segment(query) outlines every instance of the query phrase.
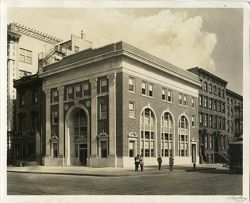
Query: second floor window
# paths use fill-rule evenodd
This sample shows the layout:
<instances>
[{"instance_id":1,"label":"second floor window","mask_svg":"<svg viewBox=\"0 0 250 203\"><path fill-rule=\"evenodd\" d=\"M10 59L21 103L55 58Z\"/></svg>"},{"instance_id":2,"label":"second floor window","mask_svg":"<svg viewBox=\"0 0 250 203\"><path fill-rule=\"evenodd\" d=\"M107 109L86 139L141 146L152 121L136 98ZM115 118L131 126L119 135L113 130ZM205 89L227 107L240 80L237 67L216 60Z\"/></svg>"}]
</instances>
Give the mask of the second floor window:
<instances>
[{"instance_id":1,"label":"second floor window","mask_svg":"<svg viewBox=\"0 0 250 203\"><path fill-rule=\"evenodd\" d=\"M104 78L100 79L100 93L108 92L108 83L107 78Z\"/></svg>"},{"instance_id":2,"label":"second floor window","mask_svg":"<svg viewBox=\"0 0 250 203\"><path fill-rule=\"evenodd\" d=\"M145 95L146 95L146 83L144 82L142 82L142 94Z\"/></svg>"},{"instance_id":3,"label":"second floor window","mask_svg":"<svg viewBox=\"0 0 250 203\"><path fill-rule=\"evenodd\" d=\"M148 96L153 97L153 85L151 84L148 85L149 88L147 89L149 89Z\"/></svg>"},{"instance_id":4,"label":"second floor window","mask_svg":"<svg viewBox=\"0 0 250 203\"><path fill-rule=\"evenodd\" d=\"M73 87L71 86L69 87L67 87L67 99L73 99Z\"/></svg>"},{"instance_id":5,"label":"second floor window","mask_svg":"<svg viewBox=\"0 0 250 203\"><path fill-rule=\"evenodd\" d=\"M182 96L184 95L180 94L179 95L179 104L182 105Z\"/></svg>"},{"instance_id":6,"label":"second floor window","mask_svg":"<svg viewBox=\"0 0 250 203\"><path fill-rule=\"evenodd\" d=\"M135 103L133 102L129 102L129 118L135 118Z\"/></svg>"},{"instance_id":7,"label":"second floor window","mask_svg":"<svg viewBox=\"0 0 250 203\"><path fill-rule=\"evenodd\" d=\"M75 85L74 88L75 98L80 98L81 96L81 85L79 84L77 85Z\"/></svg>"},{"instance_id":8,"label":"second floor window","mask_svg":"<svg viewBox=\"0 0 250 203\"><path fill-rule=\"evenodd\" d=\"M20 106L24 106L25 104L25 97L24 93L21 93L20 98Z\"/></svg>"},{"instance_id":9,"label":"second floor window","mask_svg":"<svg viewBox=\"0 0 250 203\"><path fill-rule=\"evenodd\" d=\"M58 102L59 98L58 91L55 89L54 88L51 92L52 96L51 100L52 98L52 103L57 102Z\"/></svg>"},{"instance_id":10,"label":"second floor window","mask_svg":"<svg viewBox=\"0 0 250 203\"><path fill-rule=\"evenodd\" d=\"M195 108L195 98L193 97L192 96L191 101L192 108Z\"/></svg>"},{"instance_id":11,"label":"second floor window","mask_svg":"<svg viewBox=\"0 0 250 203\"><path fill-rule=\"evenodd\" d=\"M183 105L186 106L187 106L187 96L185 94L183 97Z\"/></svg>"},{"instance_id":12,"label":"second floor window","mask_svg":"<svg viewBox=\"0 0 250 203\"><path fill-rule=\"evenodd\" d=\"M196 116L192 115L192 127L195 127L195 117Z\"/></svg>"},{"instance_id":13,"label":"second floor window","mask_svg":"<svg viewBox=\"0 0 250 203\"><path fill-rule=\"evenodd\" d=\"M89 96L90 94L90 86L88 82L84 82L86 83L83 83L83 96Z\"/></svg>"},{"instance_id":14,"label":"second floor window","mask_svg":"<svg viewBox=\"0 0 250 203\"><path fill-rule=\"evenodd\" d=\"M135 79L133 78L129 78L129 91L131 92L135 92Z\"/></svg>"}]
</instances>

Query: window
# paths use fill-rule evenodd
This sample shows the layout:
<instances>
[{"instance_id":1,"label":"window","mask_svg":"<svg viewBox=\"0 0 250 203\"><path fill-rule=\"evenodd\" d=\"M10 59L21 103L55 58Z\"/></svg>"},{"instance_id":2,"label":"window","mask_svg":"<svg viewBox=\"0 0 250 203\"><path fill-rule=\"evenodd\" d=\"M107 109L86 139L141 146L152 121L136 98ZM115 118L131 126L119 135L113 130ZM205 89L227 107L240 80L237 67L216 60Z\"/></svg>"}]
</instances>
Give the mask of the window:
<instances>
[{"instance_id":1,"label":"window","mask_svg":"<svg viewBox=\"0 0 250 203\"><path fill-rule=\"evenodd\" d=\"M85 112L82 110L80 110L76 112L76 115L74 121L74 139L76 140L80 138L83 139L87 140L87 118Z\"/></svg>"},{"instance_id":2,"label":"window","mask_svg":"<svg viewBox=\"0 0 250 203\"><path fill-rule=\"evenodd\" d=\"M156 121L155 116L152 110L148 108L147 108L142 112L140 121L142 122L140 124L141 128L141 155L143 155L146 157L150 157L155 156L155 141Z\"/></svg>"},{"instance_id":3,"label":"window","mask_svg":"<svg viewBox=\"0 0 250 203\"><path fill-rule=\"evenodd\" d=\"M36 103L38 102L38 90L36 89L34 90L33 91L33 102Z\"/></svg>"},{"instance_id":4,"label":"window","mask_svg":"<svg viewBox=\"0 0 250 203\"><path fill-rule=\"evenodd\" d=\"M74 51L75 53L79 52L79 47L78 46L74 46Z\"/></svg>"},{"instance_id":5,"label":"window","mask_svg":"<svg viewBox=\"0 0 250 203\"><path fill-rule=\"evenodd\" d=\"M51 101L52 103L57 102L58 102L59 98L58 92L57 89L53 89L52 91L51 89L51 96L52 94Z\"/></svg>"},{"instance_id":6,"label":"window","mask_svg":"<svg viewBox=\"0 0 250 203\"><path fill-rule=\"evenodd\" d=\"M189 127L187 118L185 116L181 116L181 118L179 120L179 124L178 133L179 137L178 142L178 150L179 156L183 157L184 156L188 156L188 152L189 136Z\"/></svg>"},{"instance_id":7,"label":"window","mask_svg":"<svg viewBox=\"0 0 250 203\"><path fill-rule=\"evenodd\" d=\"M135 118L135 103L133 102L129 102L129 118Z\"/></svg>"},{"instance_id":8,"label":"window","mask_svg":"<svg viewBox=\"0 0 250 203\"><path fill-rule=\"evenodd\" d=\"M148 95L151 97L153 97L153 85L151 84L149 84L149 91Z\"/></svg>"},{"instance_id":9,"label":"window","mask_svg":"<svg viewBox=\"0 0 250 203\"><path fill-rule=\"evenodd\" d=\"M108 110L107 105L108 104L100 104L100 109L99 118L102 119L107 119Z\"/></svg>"},{"instance_id":10,"label":"window","mask_svg":"<svg viewBox=\"0 0 250 203\"><path fill-rule=\"evenodd\" d=\"M108 92L108 83L107 78L104 78L100 79L100 93Z\"/></svg>"},{"instance_id":11,"label":"window","mask_svg":"<svg viewBox=\"0 0 250 203\"><path fill-rule=\"evenodd\" d=\"M205 114L204 117L204 126L207 127L208 120L207 119L207 114Z\"/></svg>"},{"instance_id":12,"label":"window","mask_svg":"<svg viewBox=\"0 0 250 203\"><path fill-rule=\"evenodd\" d=\"M174 133L173 124L173 119L170 113L166 112L165 112L162 117L161 119L162 124L161 131L161 153L163 157L173 155L173 131Z\"/></svg>"},{"instance_id":13,"label":"window","mask_svg":"<svg viewBox=\"0 0 250 203\"><path fill-rule=\"evenodd\" d=\"M219 127L217 125L217 116L214 116L214 128L215 128Z\"/></svg>"},{"instance_id":14,"label":"window","mask_svg":"<svg viewBox=\"0 0 250 203\"><path fill-rule=\"evenodd\" d=\"M107 145L107 141L100 141L101 149L101 158L107 158L108 154L108 151L107 148L108 150Z\"/></svg>"},{"instance_id":15,"label":"window","mask_svg":"<svg viewBox=\"0 0 250 203\"><path fill-rule=\"evenodd\" d=\"M202 99L202 95L199 95L199 106L202 107L202 102L203 104Z\"/></svg>"},{"instance_id":16,"label":"window","mask_svg":"<svg viewBox=\"0 0 250 203\"><path fill-rule=\"evenodd\" d=\"M57 110L53 110L52 113L52 124L57 124L58 122L58 111Z\"/></svg>"},{"instance_id":17,"label":"window","mask_svg":"<svg viewBox=\"0 0 250 203\"><path fill-rule=\"evenodd\" d=\"M217 105L218 103L218 109L217 107L218 112L221 112L221 102L218 101Z\"/></svg>"},{"instance_id":18,"label":"window","mask_svg":"<svg viewBox=\"0 0 250 203\"><path fill-rule=\"evenodd\" d=\"M80 98L81 96L81 85L79 84L74 86L74 90L75 98Z\"/></svg>"},{"instance_id":19,"label":"window","mask_svg":"<svg viewBox=\"0 0 250 203\"><path fill-rule=\"evenodd\" d=\"M207 91L208 87L207 82L204 82L204 91Z\"/></svg>"},{"instance_id":20,"label":"window","mask_svg":"<svg viewBox=\"0 0 250 203\"><path fill-rule=\"evenodd\" d=\"M205 135L205 149L209 148L208 147L208 137L209 136Z\"/></svg>"},{"instance_id":21,"label":"window","mask_svg":"<svg viewBox=\"0 0 250 203\"><path fill-rule=\"evenodd\" d=\"M195 98L193 97L192 96L191 101L192 108L195 108Z\"/></svg>"},{"instance_id":22,"label":"window","mask_svg":"<svg viewBox=\"0 0 250 203\"><path fill-rule=\"evenodd\" d=\"M131 141L130 139L129 144L129 157L135 157L135 141Z\"/></svg>"},{"instance_id":23,"label":"window","mask_svg":"<svg viewBox=\"0 0 250 203\"><path fill-rule=\"evenodd\" d=\"M212 115L209 115L209 127L212 128Z\"/></svg>"},{"instance_id":24,"label":"window","mask_svg":"<svg viewBox=\"0 0 250 203\"><path fill-rule=\"evenodd\" d=\"M212 99L210 98L208 98L208 101L209 109L212 109Z\"/></svg>"},{"instance_id":25,"label":"window","mask_svg":"<svg viewBox=\"0 0 250 203\"><path fill-rule=\"evenodd\" d=\"M168 88L168 96L167 100L168 102L172 102L172 90L169 90Z\"/></svg>"},{"instance_id":26,"label":"window","mask_svg":"<svg viewBox=\"0 0 250 203\"><path fill-rule=\"evenodd\" d=\"M90 96L91 92L90 91L90 87L89 82L84 82L83 85L82 89L83 87L83 96Z\"/></svg>"},{"instance_id":27,"label":"window","mask_svg":"<svg viewBox=\"0 0 250 203\"><path fill-rule=\"evenodd\" d=\"M222 98L225 98L225 91L226 90L222 89L222 95L221 93Z\"/></svg>"},{"instance_id":28,"label":"window","mask_svg":"<svg viewBox=\"0 0 250 203\"><path fill-rule=\"evenodd\" d=\"M192 115L192 127L195 127L195 117L196 116Z\"/></svg>"},{"instance_id":29,"label":"window","mask_svg":"<svg viewBox=\"0 0 250 203\"><path fill-rule=\"evenodd\" d=\"M207 108L207 99L208 99L205 95L204 97L204 107Z\"/></svg>"},{"instance_id":30,"label":"window","mask_svg":"<svg viewBox=\"0 0 250 203\"><path fill-rule=\"evenodd\" d=\"M209 148L212 149L212 143L213 139L212 135L210 135L209 144Z\"/></svg>"},{"instance_id":31,"label":"window","mask_svg":"<svg viewBox=\"0 0 250 203\"><path fill-rule=\"evenodd\" d=\"M68 99L73 99L73 95L74 97L73 92L73 88L74 87L70 86L66 88L67 98Z\"/></svg>"},{"instance_id":32,"label":"window","mask_svg":"<svg viewBox=\"0 0 250 203\"><path fill-rule=\"evenodd\" d=\"M201 113L199 113L199 123L201 127L203 124L203 114Z\"/></svg>"},{"instance_id":33,"label":"window","mask_svg":"<svg viewBox=\"0 0 250 203\"><path fill-rule=\"evenodd\" d=\"M172 90L166 89L163 88L162 91L162 100L169 102L172 102Z\"/></svg>"},{"instance_id":34,"label":"window","mask_svg":"<svg viewBox=\"0 0 250 203\"><path fill-rule=\"evenodd\" d=\"M218 101L214 100L214 111L217 111L217 102Z\"/></svg>"},{"instance_id":35,"label":"window","mask_svg":"<svg viewBox=\"0 0 250 203\"><path fill-rule=\"evenodd\" d=\"M217 94L217 87L218 86L214 85L214 89L213 93L216 94Z\"/></svg>"},{"instance_id":36,"label":"window","mask_svg":"<svg viewBox=\"0 0 250 203\"><path fill-rule=\"evenodd\" d=\"M218 88L218 97L221 97L221 90L222 89Z\"/></svg>"},{"instance_id":37,"label":"window","mask_svg":"<svg viewBox=\"0 0 250 203\"><path fill-rule=\"evenodd\" d=\"M210 82L209 87L209 92L212 93L212 84Z\"/></svg>"},{"instance_id":38,"label":"window","mask_svg":"<svg viewBox=\"0 0 250 203\"><path fill-rule=\"evenodd\" d=\"M135 92L135 79L133 78L129 78L129 91L131 92Z\"/></svg>"},{"instance_id":39,"label":"window","mask_svg":"<svg viewBox=\"0 0 250 203\"><path fill-rule=\"evenodd\" d=\"M188 96L184 95L183 100L184 100L183 105L186 106L187 106L187 97Z\"/></svg>"},{"instance_id":40,"label":"window","mask_svg":"<svg viewBox=\"0 0 250 203\"><path fill-rule=\"evenodd\" d=\"M182 105L182 94L180 92L179 97L179 104Z\"/></svg>"},{"instance_id":41,"label":"window","mask_svg":"<svg viewBox=\"0 0 250 203\"><path fill-rule=\"evenodd\" d=\"M145 95L146 95L146 83L144 82L142 82L142 94Z\"/></svg>"},{"instance_id":42,"label":"window","mask_svg":"<svg viewBox=\"0 0 250 203\"><path fill-rule=\"evenodd\" d=\"M19 56L19 61L22 62L30 64L32 64L32 51L21 48L18 50L20 51Z\"/></svg>"}]
</instances>

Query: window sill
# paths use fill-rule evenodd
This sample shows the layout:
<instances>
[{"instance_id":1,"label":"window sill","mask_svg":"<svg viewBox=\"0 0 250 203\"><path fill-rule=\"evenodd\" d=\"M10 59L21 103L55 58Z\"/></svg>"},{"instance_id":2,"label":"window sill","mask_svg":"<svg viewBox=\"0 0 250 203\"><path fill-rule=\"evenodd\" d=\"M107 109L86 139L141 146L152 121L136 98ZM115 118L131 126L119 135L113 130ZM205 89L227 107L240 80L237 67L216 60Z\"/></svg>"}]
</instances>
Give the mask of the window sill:
<instances>
[{"instance_id":1,"label":"window sill","mask_svg":"<svg viewBox=\"0 0 250 203\"><path fill-rule=\"evenodd\" d=\"M129 119L136 119L136 117L129 117Z\"/></svg>"},{"instance_id":2,"label":"window sill","mask_svg":"<svg viewBox=\"0 0 250 203\"><path fill-rule=\"evenodd\" d=\"M135 91L130 91L129 89L129 93L135 94Z\"/></svg>"},{"instance_id":3,"label":"window sill","mask_svg":"<svg viewBox=\"0 0 250 203\"><path fill-rule=\"evenodd\" d=\"M155 100L155 98L154 97L142 94L143 97L150 98Z\"/></svg>"},{"instance_id":4,"label":"window sill","mask_svg":"<svg viewBox=\"0 0 250 203\"><path fill-rule=\"evenodd\" d=\"M58 125L58 123L51 123L52 126L54 126Z\"/></svg>"},{"instance_id":5,"label":"window sill","mask_svg":"<svg viewBox=\"0 0 250 203\"><path fill-rule=\"evenodd\" d=\"M178 105L181 106L185 108L189 107L186 105L187 106L180 104Z\"/></svg>"},{"instance_id":6,"label":"window sill","mask_svg":"<svg viewBox=\"0 0 250 203\"><path fill-rule=\"evenodd\" d=\"M162 101L166 103L173 104L173 101L169 102L171 101L167 101L162 99Z\"/></svg>"},{"instance_id":7,"label":"window sill","mask_svg":"<svg viewBox=\"0 0 250 203\"><path fill-rule=\"evenodd\" d=\"M55 105L59 104L59 102L51 102L51 105Z\"/></svg>"},{"instance_id":8,"label":"window sill","mask_svg":"<svg viewBox=\"0 0 250 203\"><path fill-rule=\"evenodd\" d=\"M109 95L109 92L101 92L103 93L99 93L98 92L97 97L105 96Z\"/></svg>"}]
</instances>

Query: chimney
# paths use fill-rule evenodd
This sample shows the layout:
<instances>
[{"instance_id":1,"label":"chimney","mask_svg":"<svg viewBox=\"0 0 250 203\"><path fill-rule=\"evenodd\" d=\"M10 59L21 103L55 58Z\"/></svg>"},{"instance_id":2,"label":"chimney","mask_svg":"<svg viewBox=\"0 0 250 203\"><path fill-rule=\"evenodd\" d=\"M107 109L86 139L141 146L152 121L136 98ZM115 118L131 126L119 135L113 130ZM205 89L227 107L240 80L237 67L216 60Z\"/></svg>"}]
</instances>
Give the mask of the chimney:
<instances>
[{"instance_id":1,"label":"chimney","mask_svg":"<svg viewBox=\"0 0 250 203\"><path fill-rule=\"evenodd\" d=\"M81 39L85 39L85 35L82 29L81 31Z\"/></svg>"}]
</instances>

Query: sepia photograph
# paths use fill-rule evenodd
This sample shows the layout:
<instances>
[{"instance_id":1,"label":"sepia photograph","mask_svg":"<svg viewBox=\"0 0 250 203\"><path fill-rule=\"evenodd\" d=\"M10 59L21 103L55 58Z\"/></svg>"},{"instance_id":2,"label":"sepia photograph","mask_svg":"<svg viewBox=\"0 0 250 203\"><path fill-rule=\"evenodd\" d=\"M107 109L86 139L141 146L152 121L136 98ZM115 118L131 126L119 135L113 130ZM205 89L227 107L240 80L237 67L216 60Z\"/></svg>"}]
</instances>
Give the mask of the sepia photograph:
<instances>
[{"instance_id":1,"label":"sepia photograph","mask_svg":"<svg viewBox=\"0 0 250 203\"><path fill-rule=\"evenodd\" d=\"M105 201L124 202L149 202L162 202L168 200L179 201L191 201L196 201L199 196L203 202L219 201L238 202L248 202L249 198L244 191L244 179L249 180L249 172L244 176L244 166L250 168L244 157L246 146L243 142L249 142L249 138L243 135L243 93L245 110L245 74L250 72L246 70L245 46L249 46L246 40L246 28L247 4L215 6L211 4L199 7L191 3L189 7L180 5L170 6L163 3L149 4L118 1L113 4L103 2L103 6L95 4L76 6L45 5L11 4L6 6L6 83L6 133L6 149L4 153L6 160L6 202L18 201L17 197L21 197L20 202L37 202L31 197L45 198L54 197L54 201L71 202L75 199L87 202L102 201L100 197L105 196ZM69 195L72 199L65 199Z\"/></svg>"}]
</instances>

